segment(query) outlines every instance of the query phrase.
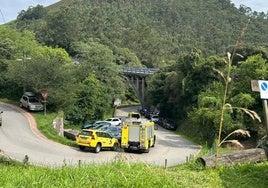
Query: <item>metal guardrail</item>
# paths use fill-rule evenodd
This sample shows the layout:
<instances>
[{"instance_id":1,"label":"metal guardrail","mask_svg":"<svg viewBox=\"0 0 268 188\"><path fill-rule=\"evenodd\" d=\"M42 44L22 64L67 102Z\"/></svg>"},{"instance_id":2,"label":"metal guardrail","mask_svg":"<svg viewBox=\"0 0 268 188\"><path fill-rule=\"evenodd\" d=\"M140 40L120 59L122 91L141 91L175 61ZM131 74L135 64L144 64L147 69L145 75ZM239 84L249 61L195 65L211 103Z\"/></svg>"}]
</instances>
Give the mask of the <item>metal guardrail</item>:
<instances>
[{"instance_id":1,"label":"metal guardrail","mask_svg":"<svg viewBox=\"0 0 268 188\"><path fill-rule=\"evenodd\" d=\"M77 130L65 129L63 133L64 137L68 138L66 139L74 140L75 141L76 140L76 136L78 135L80 131Z\"/></svg>"}]
</instances>

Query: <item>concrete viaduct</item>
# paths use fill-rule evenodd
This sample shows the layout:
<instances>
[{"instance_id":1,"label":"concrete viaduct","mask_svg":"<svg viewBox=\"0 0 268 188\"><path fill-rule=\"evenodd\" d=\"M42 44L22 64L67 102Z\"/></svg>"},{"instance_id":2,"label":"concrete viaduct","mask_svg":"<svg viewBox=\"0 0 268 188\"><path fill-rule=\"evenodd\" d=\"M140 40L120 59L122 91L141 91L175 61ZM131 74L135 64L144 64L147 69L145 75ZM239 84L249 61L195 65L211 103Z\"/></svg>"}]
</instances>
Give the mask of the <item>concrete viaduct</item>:
<instances>
[{"instance_id":1,"label":"concrete viaduct","mask_svg":"<svg viewBox=\"0 0 268 188\"><path fill-rule=\"evenodd\" d=\"M146 78L154 73L160 69L156 68L142 68L126 67L122 67L122 75L126 80L129 84L132 84L140 101L142 106L144 105L144 101L146 86L147 86L146 82Z\"/></svg>"}]
</instances>

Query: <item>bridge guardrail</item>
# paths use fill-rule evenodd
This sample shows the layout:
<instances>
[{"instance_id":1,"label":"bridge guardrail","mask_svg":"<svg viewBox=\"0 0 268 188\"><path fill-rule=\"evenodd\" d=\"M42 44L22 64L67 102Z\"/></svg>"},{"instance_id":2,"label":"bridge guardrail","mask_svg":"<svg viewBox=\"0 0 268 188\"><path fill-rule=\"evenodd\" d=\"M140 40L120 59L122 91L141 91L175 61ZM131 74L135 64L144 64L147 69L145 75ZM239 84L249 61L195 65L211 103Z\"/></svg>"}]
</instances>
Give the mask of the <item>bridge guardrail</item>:
<instances>
[{"instance_id":1,"label":"bridge guardrail","mask_svg":"<svg viewBox=\"0 0 268 188\"><path fill-rule=\"evenodd\" d=\"M124 73L137 74L150 75L154 73L160 69L158 68L140 68L126 67L122 67L123 74Z\"/></svg>"}]
</instances>

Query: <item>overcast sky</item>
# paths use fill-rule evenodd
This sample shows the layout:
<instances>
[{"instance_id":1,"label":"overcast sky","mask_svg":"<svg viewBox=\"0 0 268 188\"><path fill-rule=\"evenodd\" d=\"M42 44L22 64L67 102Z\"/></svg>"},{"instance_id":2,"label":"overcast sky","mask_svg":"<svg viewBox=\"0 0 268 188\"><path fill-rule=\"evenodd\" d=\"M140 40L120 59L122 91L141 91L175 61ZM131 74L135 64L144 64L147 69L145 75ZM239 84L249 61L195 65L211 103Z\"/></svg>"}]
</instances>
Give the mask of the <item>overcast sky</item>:
<instances>
[{"instance_id":1,"label":"overcast sky","mask_svg":"<svg viewBox=\"0 0 268 188\"><path fill-rule=\"evenodd\" d=\"M29 6L35 6L39 4L45 6L47 6L55 3L61 0L0 0L0 24L2 24L8 22L12 20L15 20L21 10L27 10ZM267 13L268 9L268 0L232 0L232 1L236 6L237 8L241 4L245 5L250 8L254 11L263 12Z\"/></svg>"},{"instance_id":2,"label":"overcast sky","mask_svg":"<svg viewBox=\"0 0 268 188\"><path fill-rule=\"evenodd\" d=\"M268 0L231 0L236 6L236 7L240 8L238 7L242 4L246 6L251 8L254 11L262 12L267 13L268 9Z\"/></svg>"},{"instance_id":3,"label":"overcast sky","mask_svg":"<svg viewBox=\"0 0 268 188\"><path fill-rule=\"evenodd\" d=\"M2 24L8 22L12 20L15 20L21 10L26 10L31 6L41 5L46 6L53 4L60 1L61 0L0 0L0 24Z\"/></svg>"}]
</instances>

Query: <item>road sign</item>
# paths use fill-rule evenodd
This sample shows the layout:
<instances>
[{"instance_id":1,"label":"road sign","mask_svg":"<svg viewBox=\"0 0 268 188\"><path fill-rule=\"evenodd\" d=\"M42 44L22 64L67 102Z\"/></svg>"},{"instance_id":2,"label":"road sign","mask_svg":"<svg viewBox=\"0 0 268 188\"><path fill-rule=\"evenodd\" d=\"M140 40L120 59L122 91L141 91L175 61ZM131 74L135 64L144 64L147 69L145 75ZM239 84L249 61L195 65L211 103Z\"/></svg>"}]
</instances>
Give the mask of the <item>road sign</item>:
<instances>
[{"instance_id":1,"label":"road sign","mask_svg":"<svg viewBox=\"0 0 268 188\"><path fill-rule=\"evenodd\" d=\"M268 81L262 80L258 80L258 84L259 86L261 99L268 99Z\"/></svg>"},{"instance_id":2,"label":"road sign","mask_svg":"<svg viewBox=\"0 0 268 188\"><path fill-rule=\"evenodd\" d=\"M46 101L46 100L48 96L48 91L46 90L41 90L40 92L44 100Z\"/></svg>"}]
</instances>

